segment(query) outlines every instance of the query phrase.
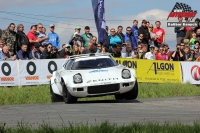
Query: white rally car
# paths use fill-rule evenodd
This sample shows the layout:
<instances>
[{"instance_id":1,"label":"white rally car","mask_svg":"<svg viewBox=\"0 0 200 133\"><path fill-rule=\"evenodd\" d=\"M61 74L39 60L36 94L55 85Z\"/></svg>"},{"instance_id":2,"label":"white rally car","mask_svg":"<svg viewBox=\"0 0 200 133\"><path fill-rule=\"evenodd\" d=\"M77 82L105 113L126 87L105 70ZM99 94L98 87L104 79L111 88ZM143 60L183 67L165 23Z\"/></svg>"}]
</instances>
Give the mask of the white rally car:
<instances>
[{"instance_id":1,"label":"white rally car","mask_svg":"<svg viewBox=\"0 0 200 133\"><path fill-rule=\"evenodd\" d=\"M58 70L53 72L53 76L50 80L50 90L51 98L52 102L56 102L63 101L66 103L76 103L78 98L91 97L107 95L115 95L115 99L128 99L126 100L136 99L138 94L138 85L135 74L135 70L126 67L118 64L110 54L94 55L96 54L89 54L85 55L72 56L67 59L62 68Z\"/></svg>"}]
</instances>

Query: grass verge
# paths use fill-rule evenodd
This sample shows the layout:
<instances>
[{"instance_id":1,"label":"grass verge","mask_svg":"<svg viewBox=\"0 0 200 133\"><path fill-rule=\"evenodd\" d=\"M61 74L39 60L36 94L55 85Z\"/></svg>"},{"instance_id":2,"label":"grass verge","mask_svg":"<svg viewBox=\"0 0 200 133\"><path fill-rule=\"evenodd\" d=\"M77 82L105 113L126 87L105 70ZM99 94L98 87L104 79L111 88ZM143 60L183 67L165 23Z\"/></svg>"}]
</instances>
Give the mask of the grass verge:
<instances>
[{"instance_id":1,"label":"grass verge","mask_svg":"<svg viewBox=\"0 0 200 133\"><path fill-rule=\"evenodd\" d=\"M26 104L45 103L51 103L49 91L49 86L47 85L39 85L37 86L28 86L20 88L16 87L7 88L1 87L0 88L0 105L7 105L22 104ZM138 98L152 98L165 97L184 96L200 96L200 87L196 86L197 85L185 84L177 84L167 83L163 84L143 83L139 83L139 93ZM112 96L95 97L91 98L82 98L78 100L80 101L101 100L115 100L114 96L110 95Z\"/></svg>"},{"instance_id":2,"label":"grass verge","mask_svg":"<svg viewBox=\"0 0 200 133\"><path fill-rule=\"evenodd\" d=\"M87 124L86 125L82 124L75 125L71 124L68 126L57 127L53 127L47 124L43 124L39 126L39 127L35 129L30 126L25 124L19 123L18 124L16 127L8 128L4 125L0 126L0 132L3 133L199 133L200 129L200 123L195 123L192 125L186 125L179 123L172 124L166 123L161 125L159 124L152 123L146 124L134 123L124 126L118 126L115 124L110 124L109 122L105 122L98 125L94 125L90 126Z\"/></svg>"}]
</instances>

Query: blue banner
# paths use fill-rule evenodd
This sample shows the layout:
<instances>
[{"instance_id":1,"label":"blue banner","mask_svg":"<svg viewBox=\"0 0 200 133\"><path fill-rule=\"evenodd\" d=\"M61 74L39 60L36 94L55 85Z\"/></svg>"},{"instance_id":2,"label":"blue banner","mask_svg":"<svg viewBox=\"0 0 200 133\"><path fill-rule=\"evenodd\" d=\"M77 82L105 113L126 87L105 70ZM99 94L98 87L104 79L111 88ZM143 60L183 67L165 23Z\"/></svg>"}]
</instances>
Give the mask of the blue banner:
<instances>
[{"instance_id":1,"label":"blue banner","mask_svg":"<svg viewBox=\"0 0 200 133\"><path fill-rule=\"evenodd\" d=\"M98 34L98 38L99 42L104 43L106 40L106 28L105 15L104 0L92 0L92 4L93 8L95 21Z\"/></svg>"}]
</instances>

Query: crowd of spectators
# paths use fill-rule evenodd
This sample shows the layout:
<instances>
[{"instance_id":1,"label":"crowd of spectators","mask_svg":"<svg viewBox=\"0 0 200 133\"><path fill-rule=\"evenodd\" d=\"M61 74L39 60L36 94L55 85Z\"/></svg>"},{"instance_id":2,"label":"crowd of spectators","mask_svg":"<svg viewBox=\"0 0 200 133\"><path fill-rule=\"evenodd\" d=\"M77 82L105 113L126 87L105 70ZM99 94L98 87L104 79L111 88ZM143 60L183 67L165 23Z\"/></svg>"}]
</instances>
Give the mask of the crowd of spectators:
<instances>
[{"instance_id":1,"label":"crowd of spectators","mask_svg":"<svg viewBox=\"0 0 200 133\"><path fill-rule=\"evenodd\" d=\"M26 35L24 32L24 28L23 24L19 24L15 30L15 24L11 23L6 30L0 30L0 60L16 60L39 59L51 59L66 58L72 55L85 54L94 53L99 54L108 52L112 54L114 57L156 60L186 61L198 61L200 55L199 51L200 33L200 19L198 18L194 21L198 23L198 27L175 27L174 31L176 34L176 40L178 41L173 44L177 46L174 50L170 50L169 45L165 43L165 30L161 26L161 22L157 21L154 23L149 23L147 20L143 20L140 27L138 27L138 21L134 19L132 27L126 27L126 33L123 33L123 27L118 25L117 29L113 28L106 27L107 36L105 42L98 42L98 38L91 33L90 32L90 27L85 25L84 34L80 34L81 29L79 26L75 27L74 34L70 38L69 42L60 46L60 40L58 34L54 33L55 28L55 24L50 24L48 33L46 33L46 28L40 23L36 25L32 25L29 32ZM182 23L183 18L179 16L178 21ZM189 18L185 18L185 22L189 22Z\"/></svg>"}]
</instances>

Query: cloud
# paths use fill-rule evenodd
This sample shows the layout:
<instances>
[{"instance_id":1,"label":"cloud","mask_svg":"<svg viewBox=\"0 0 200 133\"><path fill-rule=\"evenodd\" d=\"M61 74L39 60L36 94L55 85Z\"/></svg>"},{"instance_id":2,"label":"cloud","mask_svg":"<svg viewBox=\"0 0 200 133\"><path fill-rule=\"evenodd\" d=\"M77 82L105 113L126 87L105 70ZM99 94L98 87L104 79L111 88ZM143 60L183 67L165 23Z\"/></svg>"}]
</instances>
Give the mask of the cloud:
<instances>
[{"instance_id":1,"label":"cloud","mask_svg":"<svg viewBox=\"0 0 200 133\"><path fill-rule=\"evenodd\" d=\"M154 10L149 10L135 15L125 16L117 18L115 18L113 19L121 20L123 21L107 21L106 24L107 26L108 24L109 28L113 28L117 29L118 26L121 25L124 27L124 34L125 32L125 28L128 26L132 26L132 23L134 19L139 20L139 26L141 25L141 21L144 19L145 19L151 22L155 27L155 24L154 24L156 20L160 20L161 22L161 27L164 28L164 29L166 33L166 43L168 43L170 45L171 49L174 49L176 44L176 35L173 28L167 27L167 17L169 13L170 12L162 10L156 9L152 9ZM58 27L59 27L61 28L56 28L56 31L59 35L61 39L61 43L65 43L68 42L68 41L73 33L74 33L74 29L76 24L78 25L79 23L82 27L82 34L84 31L83 27L87 25L95 28L91 28L91 33L96 36L97 36L97 34L94 21L82 20L74 20L69 23L75 24L73 25L68 25L63 22L59 22L55 25ZM60 27L64 27L69 28L69 29L65 29ZM106 19L110 19L107 15L106 18ZM132 20L130 21L124 21L126 20ZM171 21L175 19L170 19ZM70 28L72 30L69 30Z\"/></svg>"}]
</instances>

